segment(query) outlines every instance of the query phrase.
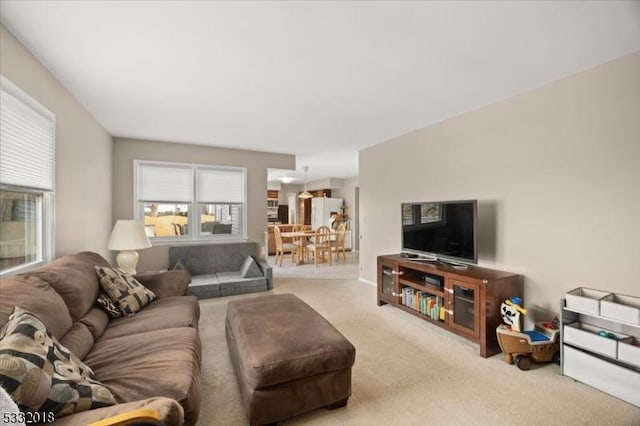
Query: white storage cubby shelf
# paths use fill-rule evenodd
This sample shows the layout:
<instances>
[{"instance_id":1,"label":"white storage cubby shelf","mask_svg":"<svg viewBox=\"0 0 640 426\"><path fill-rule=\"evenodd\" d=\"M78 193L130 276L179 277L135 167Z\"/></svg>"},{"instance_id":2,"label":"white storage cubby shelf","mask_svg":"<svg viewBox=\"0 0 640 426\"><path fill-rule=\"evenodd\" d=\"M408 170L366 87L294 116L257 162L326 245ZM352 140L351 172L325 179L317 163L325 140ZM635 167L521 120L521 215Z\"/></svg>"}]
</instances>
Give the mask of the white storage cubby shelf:
<instances>
[{"instance_id":1,"label":"white storage cubby shelf","mask_svg":"<svg viewBox=\"0 0 640 426\"><path fill-rule=\"evenodd\" d=\"M640 298L580 287L567 293L561 304L562 319L561 342L561 364L562 374L615 396L640 408Z\"/></svg>"}]
</instances>

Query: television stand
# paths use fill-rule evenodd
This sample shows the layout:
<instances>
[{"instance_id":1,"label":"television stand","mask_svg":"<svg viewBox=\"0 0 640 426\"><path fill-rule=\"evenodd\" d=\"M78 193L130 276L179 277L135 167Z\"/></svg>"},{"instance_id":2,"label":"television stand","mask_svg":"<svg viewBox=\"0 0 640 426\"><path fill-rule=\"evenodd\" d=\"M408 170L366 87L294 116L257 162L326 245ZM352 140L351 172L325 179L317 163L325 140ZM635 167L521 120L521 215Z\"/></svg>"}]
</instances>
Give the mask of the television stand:
<instances>
[{"instance_id":1,"label":"television stand","mask_svg":"<svg viewBox=\"0 0 640 426\"><path fill-rule=\"evenodd\" d=\"M501 323L500 304L512 296L523 297L523 286L521 277L516 274L470 265L463 269L446 265L439 261L434 262L423 259L407 259L398 254L377 256L377 305L389 304L395 307L479 344L481 357L487 357L501 352L497 339L496 328Z\"/></svg>"}]
</instances>

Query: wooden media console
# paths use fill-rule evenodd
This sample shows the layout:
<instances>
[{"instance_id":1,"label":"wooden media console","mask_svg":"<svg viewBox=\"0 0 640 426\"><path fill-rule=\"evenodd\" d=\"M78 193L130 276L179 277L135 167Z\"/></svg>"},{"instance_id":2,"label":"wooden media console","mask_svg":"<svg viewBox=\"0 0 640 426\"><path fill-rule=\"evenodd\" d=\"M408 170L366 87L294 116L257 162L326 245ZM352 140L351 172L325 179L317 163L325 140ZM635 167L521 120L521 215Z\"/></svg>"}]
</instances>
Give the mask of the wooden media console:
<instances>
[{"instance_id":1,"label":"wooden media console","mask_svg":"<svg viewBox=\"0 0 640 426\"><path fill-rule=\"evenodd\" d=\"M503 301L513 296L523 297L522 278L516 274L470 265L462 268L418 259L405 258L398 254L377 256L377 305L390 304L433 324L444 328L479 344L481 357L488 357L501 352L496 335L496 328L501 323L500 306Z\"/></svg>"}]
</instances>

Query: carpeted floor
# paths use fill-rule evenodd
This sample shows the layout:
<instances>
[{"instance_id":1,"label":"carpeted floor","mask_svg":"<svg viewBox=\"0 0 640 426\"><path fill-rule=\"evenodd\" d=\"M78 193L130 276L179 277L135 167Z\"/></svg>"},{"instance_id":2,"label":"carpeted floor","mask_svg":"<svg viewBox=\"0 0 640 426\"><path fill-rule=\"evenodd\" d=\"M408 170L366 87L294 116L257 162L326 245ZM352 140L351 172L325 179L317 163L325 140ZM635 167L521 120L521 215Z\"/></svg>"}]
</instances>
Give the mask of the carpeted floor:
<instances>
[{"instance_id":1,"label":"carpeted floor","mask_svg":"<svg viewBox=\"0 0 640 426\"><path fill-rule=\"evenodd\" d=\"M347 407L331 411L322 409L285 421L283 425L530 425L640 425L640 409L559 374L559 367L554 364L534 365L534 369L524 372L504 363L499 355L486 359L480 358L478 347L464 339L389 306L377 307L374 286L355 280L286 278L276 276L274 293L293 293L312 306L340 330L357 348L352 378L352 394ZM203 344L203 400L199 426L248 424L242 408L236 379L229 359L224 332L224 319L227 303L231 297L201 300L200 332ZM252 294L234 297L256 297Z\"/></svg>"},{"instance_id":2,"label":"carpeted floor","mask_svg":"<svg viewBox=\"0 0 640 426\"><path fill-rule=\"evenodd\" d=\"M292 262L289 254L283 258L281 265L276 263L275 256L270 256L266 259L273 269L274 277L279 278L327 279L358 279L359 275L359 252L350 252L345 252L345 258L337 259L333 257L331 266L327 263L321 263L316 266L312 260L301 265L297 265Z\"/></svg>"}]
</instances>

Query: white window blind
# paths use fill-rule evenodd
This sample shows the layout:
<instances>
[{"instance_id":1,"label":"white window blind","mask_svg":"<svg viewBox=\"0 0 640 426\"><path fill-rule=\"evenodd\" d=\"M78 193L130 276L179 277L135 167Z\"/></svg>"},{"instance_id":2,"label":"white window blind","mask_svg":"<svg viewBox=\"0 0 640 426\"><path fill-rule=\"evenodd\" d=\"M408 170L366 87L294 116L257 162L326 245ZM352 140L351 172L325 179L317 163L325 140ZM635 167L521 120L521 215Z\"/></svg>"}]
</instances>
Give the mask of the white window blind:
<instances>
[{"instance_id":1,"label":"white window blind","mask_svg":"<svg viewBox=\"0 0 640 426\"><path fill-rule=\"evenodd\" d=\"M12 185L46 191L54 191L54 167L55 115L49 111L3 76L0 77L0 183L7 185Z\"/></svg>"},{"instance_id":2,"label":"white window blind","mask_svg":"<svg viewBox=\"0 0 640 426\"><path fill-rule=\"evenodd\" d=\"M244 171L239 169L197 168L198 180L198 191L197 198L199 203L244 203Z\"/></svg>"},{"instance_id":3,"label":"white window blind","mask_svg":"<svg viewBox=\"0 0 640 426\"><path fill-rule=\"evenodd\" d=\"M192 182L193 180L191 167L168 166L145 164L138 167L138 201L161 202L191 202L193 190Z\"/></svg>"}]
</instances>

